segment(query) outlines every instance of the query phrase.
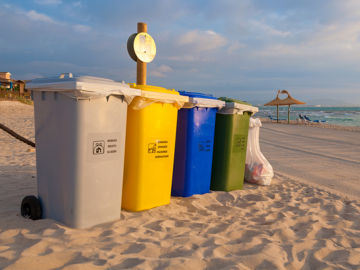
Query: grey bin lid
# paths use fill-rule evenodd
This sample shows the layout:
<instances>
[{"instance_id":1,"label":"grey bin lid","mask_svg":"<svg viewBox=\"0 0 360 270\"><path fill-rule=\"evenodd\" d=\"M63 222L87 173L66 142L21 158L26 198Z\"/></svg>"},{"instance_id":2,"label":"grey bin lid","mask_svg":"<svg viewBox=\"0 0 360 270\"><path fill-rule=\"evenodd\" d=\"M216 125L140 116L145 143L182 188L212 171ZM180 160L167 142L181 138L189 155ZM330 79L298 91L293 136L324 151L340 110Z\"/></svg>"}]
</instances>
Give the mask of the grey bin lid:
<instances>
[{"instance_id":1,"label":"grey bin lid","mask_svg":"<svg viewBox=\"0 0 360 270\"><path fill-rule=\"evenodd\" d=\"M76 99L87 99L105 97L112 95L120 95L130 100L135 96L141 96L141 90L131 88L124 82L119 82L109 79L99 77L87 76L75 76L71 73L64 73L57 77L52 77L35 79L28 83L27 84L27 88L33 91L60 92L60 93Z\"/></svg>"}]
</instances>

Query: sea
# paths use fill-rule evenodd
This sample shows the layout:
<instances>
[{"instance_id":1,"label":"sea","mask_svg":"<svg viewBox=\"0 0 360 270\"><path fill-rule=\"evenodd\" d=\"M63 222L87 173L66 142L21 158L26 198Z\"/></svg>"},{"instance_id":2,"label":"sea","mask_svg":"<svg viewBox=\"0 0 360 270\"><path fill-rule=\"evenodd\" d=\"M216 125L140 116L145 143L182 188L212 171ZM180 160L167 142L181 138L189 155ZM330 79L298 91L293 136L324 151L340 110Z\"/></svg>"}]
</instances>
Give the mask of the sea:
<instances>
[{"instance_id":1,"label":"sea","mask_svg":"<svg viewBox=\"0 0 360 270\"><path fill-rule=\"evenodd\" d=\"M326 121L326 123L345 126L360 126L360 107L341 107L319 106L291 106L290 116L290 120L294 120L299 119L299 114L306 115L312 120ZM259 111L256 115L256 117L262 117L266 118L270 116L276 119L276 106L259 106ZM279 119L287 119L288 115L288 106L279 106Z\"/></svg>"}]
</instances>

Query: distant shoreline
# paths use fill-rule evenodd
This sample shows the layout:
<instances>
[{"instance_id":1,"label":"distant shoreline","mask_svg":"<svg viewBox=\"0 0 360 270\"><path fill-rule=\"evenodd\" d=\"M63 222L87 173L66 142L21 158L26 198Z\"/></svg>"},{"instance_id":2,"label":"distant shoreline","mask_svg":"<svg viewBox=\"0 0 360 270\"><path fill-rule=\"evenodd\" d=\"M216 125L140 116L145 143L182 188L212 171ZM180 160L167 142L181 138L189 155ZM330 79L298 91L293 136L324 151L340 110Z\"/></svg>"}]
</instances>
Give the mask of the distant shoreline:
<instances>
[{"instance_id":1,"label":"distant shoreline","mask_svg":"<svg viewBox=\"0 0 360 270\"><path fill-rule=\"evenodd\" d=\"M343 108L341 107L350 108L360 108L360 105L298 105L291 107L292 111L294 108L309 108L307 107L316 108ZM267 106L259 105L255 105L253 106L262 107L275 107L276 109L276 106ZM287 106L279 106L279 110L281 108L283 108L283 110L287 110Z\"/></svg>"},{"instance_id":2,"label":"distant shoreline","mask_svg":"<svg viewBox=\"0 0 360 270\"><path fill-rule=\"evenodd\" d=\"M290 120L290 125L300 125L317 127L322 128L327 128L332 129L349 131L356 132L360 132L360 127L356 126L348 126L338 125L326 123L322 123L306 122L298 120ZM277 121L276 120L272 120L267 118L263 118L259 117L259 118L263 123L283 124L288 124L288 121L286 120L281 120L277 123ZM256 116L255 114L255 118L257 118Z\"/></svg>"},{"instance_id":3,"label":"distant shoreline","mask_svg":"<svg viewBox=\"0 0 360 270\"><path fill-rule=\"evenodd\" d=\"M332 124L326 123L322 123L306 122L298 120L290 120L290 124L293 125L297 125L312 126L322 128L328 128L332 129L349 131L356 132L360 132L360 127L358 126L345 126ZM256 117L256 115L255 114L255 118L259 118L263 123L283 124L288 124L287 120L281 120L277 123L276 120L272 120L268 118L260 117ZM32 105L33 107L33 104L29 104L21 102L17 100L12 100L0 99L0 102L18 102L25 105Z\"/></svg>"}]
</instances>

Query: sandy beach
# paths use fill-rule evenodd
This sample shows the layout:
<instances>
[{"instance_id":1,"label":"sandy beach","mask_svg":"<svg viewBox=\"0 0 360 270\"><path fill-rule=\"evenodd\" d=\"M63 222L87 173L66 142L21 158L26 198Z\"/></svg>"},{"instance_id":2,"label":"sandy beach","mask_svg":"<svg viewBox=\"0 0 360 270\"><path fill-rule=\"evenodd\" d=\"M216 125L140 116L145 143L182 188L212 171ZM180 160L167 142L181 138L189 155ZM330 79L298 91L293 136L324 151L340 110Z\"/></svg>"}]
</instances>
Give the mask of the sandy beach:
<instances>
[{"instance_id":1,"label":"sandy beach","mask_svg":"<svg viewBox=\"0 0 360 270\"><path fill-rule=\"evenodd\" d=\"M260 131L260 143L262 151L274 168L275 176L270 186L244 185L244 189L230 192L213 192L188 198L172 198L171 204L146 211L135 213L123 211L120 220L83 230L69 228L49 219L33 221L22 218L19 212L21 200L25 195L36 194L36 166L34 149L0 131L0 269L175 269L360 269L360 132L356 129L303 125L292 125L264 123ZM16 102L0 101L0 123L4 124L30 140L34 140L33 106Z\"/></svg>"}]
</instances>

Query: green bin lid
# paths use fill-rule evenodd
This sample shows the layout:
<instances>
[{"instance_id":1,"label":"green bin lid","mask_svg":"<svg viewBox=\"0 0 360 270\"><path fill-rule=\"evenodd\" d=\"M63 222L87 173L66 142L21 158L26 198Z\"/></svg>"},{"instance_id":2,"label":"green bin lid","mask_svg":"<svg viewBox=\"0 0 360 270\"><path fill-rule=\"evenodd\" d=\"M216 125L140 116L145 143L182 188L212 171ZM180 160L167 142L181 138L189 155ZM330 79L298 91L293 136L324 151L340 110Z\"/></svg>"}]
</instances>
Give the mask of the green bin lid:
<instances>
[{"instance_id":1,"label":"green bin lid","mask_svg":"<svg viewBox=\"0 0 360 270\"><path fill-rule=\"evenodd\" d=\"M221 110L220 109L219 113L227 114L240 113L242 114L244 112L250 112L251 114L252 115L258 112L258 108L253 106L249 103L239 100L231 98L224 97L220 97L219 100L225 101L226 103L225 107Z\"/></svg>"},{"instance_id":2,"label":"green bin lid","mask_svg":"<svg viewBox=\"0 0 360 270\"><path fill-rule=\"evenodd\" d=\"M220 97L217 99L227 102L233 102L243 104L252 106L250 105L253 105L249 103L241 100L231 98L225 97Z\"/></svg>"}]
</instances>

